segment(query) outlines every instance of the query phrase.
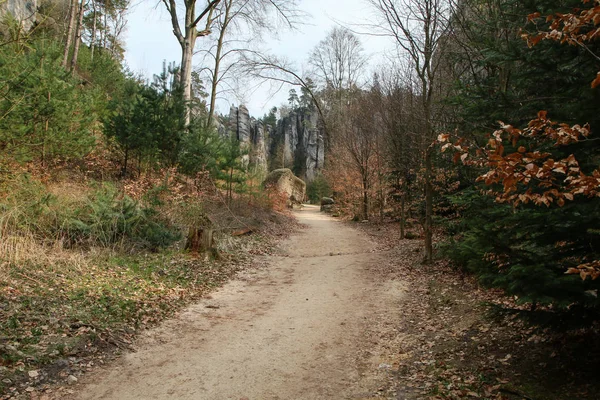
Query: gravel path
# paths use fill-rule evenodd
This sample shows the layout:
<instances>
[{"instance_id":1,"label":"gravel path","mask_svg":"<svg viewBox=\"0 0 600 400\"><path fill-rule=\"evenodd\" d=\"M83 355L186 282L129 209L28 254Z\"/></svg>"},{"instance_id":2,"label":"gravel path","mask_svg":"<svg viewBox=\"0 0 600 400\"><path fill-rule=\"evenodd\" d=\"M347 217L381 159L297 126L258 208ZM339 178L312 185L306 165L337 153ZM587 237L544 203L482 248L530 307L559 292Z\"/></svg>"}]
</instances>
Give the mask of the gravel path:
<instances>
[{"instance_id":1,"label":"gravel path","mask_svg":"<svg viewBox=\"0 0 600 400\"><path fill-rule=\"evenodd\" d=\"M385 361L380 354L381 343L377 340L377 329L386 319L404 293L402 282L385 282L369 272L369 266L384 262L389 253L375 253L373 244L358 231L319 212L317 207L308 206L297 212L298 219L309 227L281 244L281 256L266 257L268 267L246 272L204 300L188 308L156 329L146 332L135 345L136 351L125 355L117 362L86 375L77 386L76 399L237 399L257 400L278 399L372 399L382 379L387 379Z\"/></svg>"}]
</instances>

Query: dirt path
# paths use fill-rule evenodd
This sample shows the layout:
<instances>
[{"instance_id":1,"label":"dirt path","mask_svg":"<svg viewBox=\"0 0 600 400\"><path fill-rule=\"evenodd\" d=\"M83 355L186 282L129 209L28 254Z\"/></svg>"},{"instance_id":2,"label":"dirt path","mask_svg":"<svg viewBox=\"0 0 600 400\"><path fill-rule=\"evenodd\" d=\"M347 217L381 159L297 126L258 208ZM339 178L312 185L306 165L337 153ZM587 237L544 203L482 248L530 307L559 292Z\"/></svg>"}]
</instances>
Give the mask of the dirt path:
<instances>
[{"instance_id":1,"label":"dirt path","mask_svg":"<svg viewBox=\"0 0 600 400\"><path fill-rule=\"evenodd\" d=\"M280 257L267 257L268 267L248 272L213 294L210 298L188 308L176 318L145 334L136 345L136 352L127 354L112 366L94 372L81 379L82 384L77 389L77 399L265 399L361 399L372 398L388 367L373 332L403 295L404 289L402 282L384 283L368 272L369 266L385 261L387 253L375 253L373 244L360 232L319 213L318 208L309 206L297 212L298 219L309 227L282 244Z\"/></svg>"}]
</instances>

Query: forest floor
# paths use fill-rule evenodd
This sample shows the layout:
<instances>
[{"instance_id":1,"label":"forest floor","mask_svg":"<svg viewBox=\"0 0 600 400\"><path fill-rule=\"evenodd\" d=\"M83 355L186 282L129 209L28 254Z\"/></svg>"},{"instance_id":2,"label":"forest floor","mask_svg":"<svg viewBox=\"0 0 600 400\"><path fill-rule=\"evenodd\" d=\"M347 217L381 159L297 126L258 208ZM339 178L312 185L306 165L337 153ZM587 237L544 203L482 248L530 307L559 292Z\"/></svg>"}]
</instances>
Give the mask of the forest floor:
<instances>
[{"instance_id":1,"label":"forest floor","mask_svg":"<svg viewBox=\"0 0 600 400\"><path fill-rule=\"evenodd\" d=\"M197 301L232 279L238 272L260 267L260 255L271 254L277 243L298 229L299 223L287 212L281 213L240 201L230 207L208 204L207 210L217 223L215 236L219 253L217 258L183 251L184 238L168 249L152 251L119 247L66 248L59 243L46 244L24 238L13 243L16 247L16 259L5 258L6 243L0 240L0 399L43 398L59 390L55 397L60 399L86 371L109 362L123 353L134 349L133 343L141 333L174 316L176 312Z\"/></svg>"},{"instance_id":2,"label":"forest floor","mask_svg":"<svg viewBox=\"0 0 600 400\"><path fill-rule=\"evenodd\" d=\"M397 301L395 310L388 311L392 318L379 328L373 328L384 341L383 349L390 360L389 379L379 390L379 397L394 399L462 399L466 398L532 400L597 399L600 392L600 328L597 321L591 323L583 317L569 317L538 307L537 311L530 311L530 304L521 305L501 291L481 287L473 276L465 274L442 259L431 265L423 265L422 240L400 240L398 223L368 223L355 225L377 243L377 252L389 251L388 262L376 264L370 271L388 281L401 280L406 282L407 295Z\"/></svg>"},{"instance_id":3,"label":"forest floor","mask_svg":"<svg viewBox=\"0 0 600 400\"><path fill-rule=\"evenodd\" d=\"M267 254L257 255L249 265L237 272L236 278L156 327L142 332L121 356L114 360L82 359L77 370L67 364L61 374L78 377L72 385L36 387L20 397L43 400L64 398L77 399L359 399L387 398L392 399L596 399L600 386L597 376L599 358L597 332L590 328L563 332L546 325L529 325L522 317L528 313L497 291L484 290L473 280L440 261L431 266L422 265L421 240L398 240L396 224L345 223L320 213L310 205L295 214L306 226Z\"/></svg>"}]
</instances>

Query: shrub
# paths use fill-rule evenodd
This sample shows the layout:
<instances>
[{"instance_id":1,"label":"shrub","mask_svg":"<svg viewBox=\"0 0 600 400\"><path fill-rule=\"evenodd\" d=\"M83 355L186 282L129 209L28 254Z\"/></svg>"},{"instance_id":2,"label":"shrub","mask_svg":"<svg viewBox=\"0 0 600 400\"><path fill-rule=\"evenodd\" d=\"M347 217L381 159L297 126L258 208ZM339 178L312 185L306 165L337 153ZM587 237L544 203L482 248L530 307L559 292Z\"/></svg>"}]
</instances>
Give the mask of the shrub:
<instances>
[{"instance_id":1,"label":"shrub","mask_svg":"<svg viewBox=\"0 0 600 400\"><path fill-rule=\"evenodd\" d=\"M68 246L100 246L104 247L118 245L154 250L171 244L180 237L178 231L163 221L159 216L155 208L143 204L122 193L113 184L105 184L90 193L88 187L82 187L82 193L68 193L74 188L69 186L67 191L63 186L52 193L45 185L26 175L20 175L5 179L0 185L6 194L0 201L0 238L4 241L17 237L27 237L42 244L52 244L59 241ZM11 252L7 247L2 253ZM10 253L1 256L10 257Z\"/></svg>"},{"instance_id":2,"label":"shrub","mask_svg":"<svg viewBox=\"0 0 600 400\"><path fill-rule=\"evenodd\" d=\"M158 248L167 246L179 239L180 235L158 219L156 210L151 207L144 207L137 201L119 192L113 185L105 184L90 195L83 206L76 209L72 218L66 221L66 232L69 242L73 244L85 243L91 245L109 246L119 243L124 244L128 242L137 247L149 248L153 250Z\"/></svg>"},{"instance_id":3,"label":"shrub","mask_svg":"<svg viewBox=\"0 0 600 400\"><path fill-rule=\"evenodd\" d=\"M598 211L599 203L593 199L586 202L570 203L561 208L542 208L530 205L517 208L502 204L493 204L493 199L479 196L476 191L467 191L453 198L458 206L464 208L463 217L452 229L453 237L441 247L442 253L467 270L477 275L483 284L505 290L507 294L518 296L519 301L565 308L570 307L575 303L592 307L599 307L600 303L594 294L600 285L597 280L582 281L579 276L565 275L566 268L577 265L579 255L584 254L592 259L596 259L600 237L596 229L600 221Z\"/></svg>"},{"instance_id":4,"label":"shrub","mask_svg":"<svg viewBox=\"0 0 600 400\"><path fill-rule=\"evenodd\" d=\"M318 174L313 180L307 184L307 196L312 204L319 204L322 197L330 197L332 193L331 188L326 178L322 175Z\"/></svg>"}]
</instances>

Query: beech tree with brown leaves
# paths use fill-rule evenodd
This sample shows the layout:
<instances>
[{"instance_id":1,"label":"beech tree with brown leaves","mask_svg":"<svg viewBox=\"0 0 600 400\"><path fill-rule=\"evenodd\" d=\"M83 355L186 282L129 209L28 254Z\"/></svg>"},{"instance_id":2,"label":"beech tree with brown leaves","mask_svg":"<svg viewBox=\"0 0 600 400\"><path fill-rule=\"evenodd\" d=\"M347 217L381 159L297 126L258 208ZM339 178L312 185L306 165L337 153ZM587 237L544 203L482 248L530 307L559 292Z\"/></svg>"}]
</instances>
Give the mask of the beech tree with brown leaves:
<instances>
[{"instance_id":1,"label":"beech tree with brown leaves","mask_svg":"<svg viewBox=\"0 0 600 400\"><path fill-rule=\"evenodd\" d=\"M480 172L477 181L483 183L482 192L492 197L496 203L504 204L512 209L512 215L491 232L498 236L496 244L489 247L485 255L489 268L485 274L488 283L505 288L510 293L517 294L525 301L560 304L567 306L572 303L595 304L600 274L600 254L598 250L598 230L594 227L600 201L600 168L598 164L597 127L584 121L579 123L554 122L547 111L542 111L522 129L500 121L500 128L489 135L486 142L468 140L460 135L444 134L437 136L442 151L454 151L454 161ZM570 13L558 13L542 18L539 12L529 14L528 21L535 26L535 31L521 34L533 52L543 41L556 42L578 47L598 65L597 40L600 36L600 1L583 0L583 6ZM600 80L599 75L590 78L588 90L598 90ZM579 274L583 280L580 284L570 279L569 274ZM531 229L541 224L546 228L538 232ZM514 234L508 234L501 229L511 230Z\"/></svg>"}]
</instances>

